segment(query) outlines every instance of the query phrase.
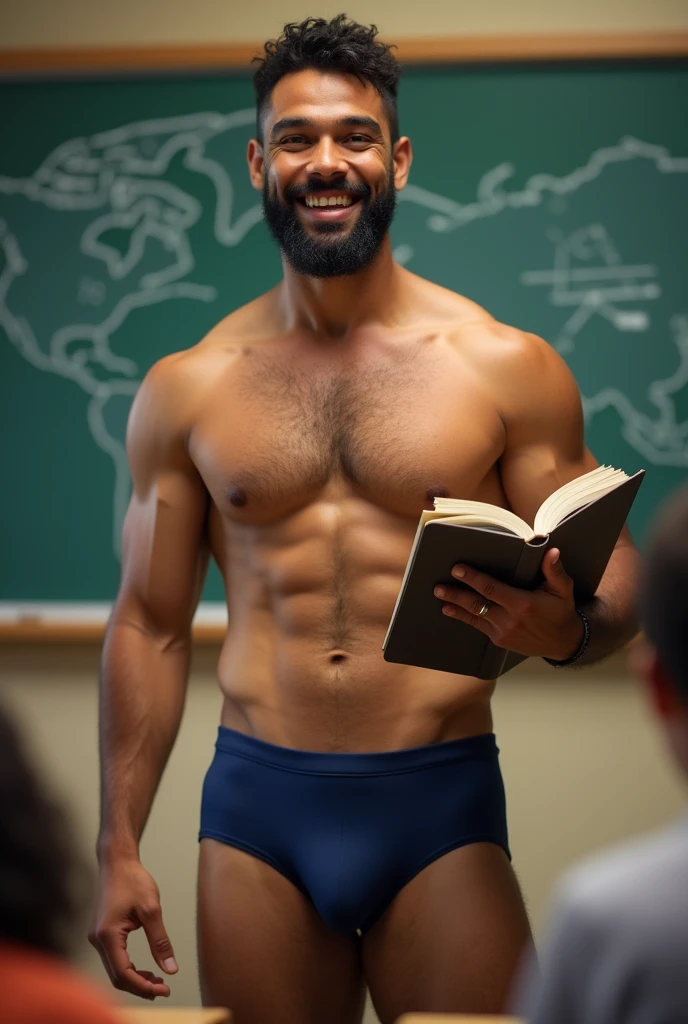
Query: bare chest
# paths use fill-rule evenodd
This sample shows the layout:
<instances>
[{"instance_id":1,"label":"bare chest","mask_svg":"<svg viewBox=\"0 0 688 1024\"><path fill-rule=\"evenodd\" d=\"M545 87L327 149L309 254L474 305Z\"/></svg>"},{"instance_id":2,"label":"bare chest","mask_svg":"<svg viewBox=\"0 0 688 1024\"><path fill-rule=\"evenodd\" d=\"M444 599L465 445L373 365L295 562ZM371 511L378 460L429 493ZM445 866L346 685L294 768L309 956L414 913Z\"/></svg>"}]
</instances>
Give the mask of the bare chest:
<instances>
[{"instance_id":1,"label":"bare chest","mask_svg":"<svg viewBox=\"0 0 688 1024\"><path fill-rule=\"evenodd\" d=\"M227 374L218 377L192 435L192 454L221 514L245 523L267 523L314 502L334 482L393 513L415 518L436 494L499 500L497 473L493 470L503 447L503 429L488 387L450 351L414 344L391 353L376 351L348 359L314 356L295 358L293 354L246 349Z\"/></svg>"}]
</instances>

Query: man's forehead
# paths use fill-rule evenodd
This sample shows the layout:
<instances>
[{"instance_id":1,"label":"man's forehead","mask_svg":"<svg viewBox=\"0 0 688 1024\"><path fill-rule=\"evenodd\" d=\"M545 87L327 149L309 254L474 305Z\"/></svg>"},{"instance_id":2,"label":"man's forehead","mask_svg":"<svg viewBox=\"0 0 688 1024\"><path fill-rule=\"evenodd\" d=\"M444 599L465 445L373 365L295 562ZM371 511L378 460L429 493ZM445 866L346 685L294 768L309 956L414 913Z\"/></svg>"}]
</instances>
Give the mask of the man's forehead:
<instances>
[{"instance_id":1,"label":"man's forehead","mask_svg":"<svg viewBox=\"0 0 688 1024\"><path fill-rule=\"evenodd\" d=\"M284 75L272 89L264 128L269 129L272 124L284 118L301 117L315 121L330 122L351 116L371 117L379 121L385 116L382 99L371 83L362 83L355 76L336 72L321 72L315 69L307 69Z\"/></svg>"}]
</instances>

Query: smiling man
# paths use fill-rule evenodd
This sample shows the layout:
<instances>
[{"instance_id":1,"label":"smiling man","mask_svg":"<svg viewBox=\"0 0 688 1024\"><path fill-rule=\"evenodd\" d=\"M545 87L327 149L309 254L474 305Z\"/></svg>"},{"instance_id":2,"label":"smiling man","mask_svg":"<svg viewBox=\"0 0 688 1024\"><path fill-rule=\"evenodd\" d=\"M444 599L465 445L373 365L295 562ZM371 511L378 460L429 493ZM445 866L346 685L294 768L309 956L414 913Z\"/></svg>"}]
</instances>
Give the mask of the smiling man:
<instances>
[{"instance_id":1,"label":"smiling man","mask_svg":"<svg viewBox=\"0 0 688 1024\"><path fill-rule=\"evenodd\" d=\"M237 1024L357 1024L367 983L382 1024L409 1010L495 1012L502 1007L530 929L509 853L503 790L490 708L494 682L386 663L380 650L421 511L440 495L491 501L530 519L549 492L597 464L585 447L579 393L565 365L544 341L497 322L472 301L415 276L393 262L389 233L397 194L408 178L412 147L396 126L397 61L375 32L341 17L287 26L279 41L268 43L255 76L258 105L257 133L248 150L250 180L263 194L266 221L283 255L283 279L274 289L226 318L195 346L154 365L135 400L127 437L134 491L125 524L122 583L105 639L101 697L102 818L98 846L102 884L91 937L115 986L149 999L170 994L161 976L130 964L126 935L143 926L157 967L170 975L178 970L155 883L139 859L139 841L180 723L187 684L192 620L210 554L220 568L226 589L229 625L217 668L223 703L216 749L202 792L199 877L199 956L204 1002L230 1006ZM624 533L593 602L576 610L569 578L553 551L542 564L546 583L533 595L501 586L467 568L464 587L442 598L444 613L470 622L515 651L565 664L596 660L632 636L636 554Z\"/></svg>"}]
</instances>

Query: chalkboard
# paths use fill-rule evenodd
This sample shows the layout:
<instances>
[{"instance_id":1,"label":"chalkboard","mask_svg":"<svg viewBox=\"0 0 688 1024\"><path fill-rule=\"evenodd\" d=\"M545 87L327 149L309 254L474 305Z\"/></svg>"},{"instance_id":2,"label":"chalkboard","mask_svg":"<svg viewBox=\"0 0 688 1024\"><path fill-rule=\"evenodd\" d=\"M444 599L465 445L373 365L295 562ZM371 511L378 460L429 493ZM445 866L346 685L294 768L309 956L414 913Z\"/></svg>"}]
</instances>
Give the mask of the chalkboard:
<instances>
[{"instance_id":1,"label":"chalkboard","mask_svg":"<svg viewBox=\"0 0 688 1024\"><path fill-rule=\"evenodd\" d=\"M163 354L192 345L222 316L273 285L280 277L279 258L262 222L259 197L249 186L244 154L255 123L249 75L169 75L88 80L18 81L0 83L0 399L3 445L0 521L0 599L6 612L21 602L108 602L118 585L120 532L130 489L123 442L129 404L146 369ZM500 319L543 336L569 361L585 401L587 442L601 462L648 474L630 523L640 545L656 504L688 476L688 67L684 61L414 67L407 70L400 92L401 127L415 145L410 186L401 195L392 235L396 258L411 269L482 303ZM203 598L215 602L223 597L219 574L212 570Z\"/></svg>"}]
</instances>

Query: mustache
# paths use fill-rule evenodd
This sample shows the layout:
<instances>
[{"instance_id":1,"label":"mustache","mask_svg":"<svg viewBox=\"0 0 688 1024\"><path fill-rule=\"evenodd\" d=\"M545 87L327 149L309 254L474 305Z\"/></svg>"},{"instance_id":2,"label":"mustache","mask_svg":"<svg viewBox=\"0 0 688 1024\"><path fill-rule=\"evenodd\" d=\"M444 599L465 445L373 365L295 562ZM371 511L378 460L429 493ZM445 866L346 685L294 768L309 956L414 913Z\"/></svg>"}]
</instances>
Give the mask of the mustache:
<instances>
[{"instance_id":1,"label":"mustache","mask_svg":"<svg viewBox=\"0 0 688 1024\"><path fill-rule=\"evenodd\" d=\"M289 185L285 188L283 193L285 200L293 200L304 197L309 194L327 191L336 191L345 193L355 199L364 198L369 198L372 193L371 187L363 183L349 182L344 179L328 183L318 179L302 184Z\"/></svg>"}]
</instances>

